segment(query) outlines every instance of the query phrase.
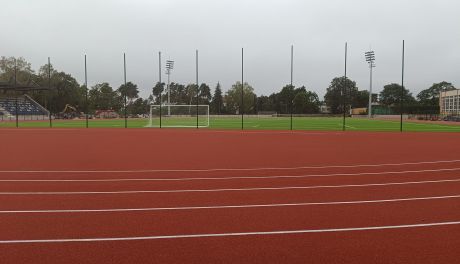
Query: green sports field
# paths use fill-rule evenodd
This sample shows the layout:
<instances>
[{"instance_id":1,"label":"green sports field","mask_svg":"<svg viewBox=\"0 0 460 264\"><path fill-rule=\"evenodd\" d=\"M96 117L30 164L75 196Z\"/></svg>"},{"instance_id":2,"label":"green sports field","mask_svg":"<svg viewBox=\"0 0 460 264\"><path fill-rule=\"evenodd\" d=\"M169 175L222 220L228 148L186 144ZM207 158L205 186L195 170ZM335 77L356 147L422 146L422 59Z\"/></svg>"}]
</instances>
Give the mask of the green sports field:
<instances>
[{"instance_id":1,"label":"green sports field","mask_svg":"<svg viewBox=\"0 0 460 264\"><path fill-rule=\"evenodd\" d=\"M337 131L342 130L342 118L332 117L293 117L293 130L316 130ZM346 118L346 130L355 131L399 131L400 125L398 120L373 120L358 118ZM290 130L290 118L286 117L265 117L261 118L253 117L244 117L244 128L250 130L257 130L261 129L272 130ZM404 131L447 132L460 132L460 124L456 123L448 124L445 123L405 121L403 127ZM211 118L209 128L212 129L241 129L241 117L227 117ZM89 119L89 127L100 128L119 128L124 127L124 119L108 119L104 120L98 119ZM72 128L85 127L86 122L83 118L79 120L53 120L53 127L64 128ZM170 119L165 118L161 121L163 126L175 126L188 125L192 127L196 125L196 119L191 118L183 119L178 118ZM19 127L49 127L49 121L45 120L41 121L23 121L19 120ZM140 128L145 127L148 123L148 119L128 119L128 127L133 128ZM15 121L1 121L0 127L15 127ZM153 125L159 125L159 120L155 120Z\"/></svg>"}]
</instances>

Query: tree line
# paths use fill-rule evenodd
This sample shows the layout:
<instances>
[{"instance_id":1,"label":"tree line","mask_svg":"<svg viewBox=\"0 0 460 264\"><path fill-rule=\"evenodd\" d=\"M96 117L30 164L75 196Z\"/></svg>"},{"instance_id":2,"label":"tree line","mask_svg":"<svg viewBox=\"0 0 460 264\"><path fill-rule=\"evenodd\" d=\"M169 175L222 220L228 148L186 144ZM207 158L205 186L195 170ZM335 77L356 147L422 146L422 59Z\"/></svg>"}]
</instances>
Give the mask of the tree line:
<instances>
[{"instance_id":1,"label":"tree line","mask_svg":"<svg viewBox=\"0 0 460 264\"><path fill-rule=\"evenodd\" d=\"M322 102L315 92L308 90L305 86L297 87L290 85L286 85L277 92L267 95L256 95L252 86L248 83L236 82L224 93L220 83L217 83L213 89L207 84L182 84L174 82L170 83L170 104L192 105L197 104L210 105L210 114L240 114L242 110L246 114L269 113L287 114L291 112L297 114L316 114L320 112L320 106L324 104L328 106L332 114L339 114L350 108L366 108L368 104L369 92L365 90L359 90L355 82L349 78L337 77L331 81ZM156 83L151 89L151 95L146 99L139 97L139 87L131 81L114 88L108 82L102 82L87 88L84 84L80 84L72 75L55 69L52 65L45 64L36 72L31 68L31 64L23 58L1 57L0 62L0 81L6 83L13 84L15 71L14 71L16 59L16 76L18 84L36 87L49 87L49 90L37 90L28 94L53 113L57 113L63 110L67 104L74 106L78 111L92 113L98 110L114 110L122 114L126 102L128 114L136 115L149 113L150 104L165 104L168 100L166 83ZM402 98L405 112L422 112L439 113L439 96L441 92L456 89L450 82L439 82L422 91L415 98L406 87L394 83L385 85L380 93L371 95L374 102L399 112Z\"/></svg>"}]
</instances>

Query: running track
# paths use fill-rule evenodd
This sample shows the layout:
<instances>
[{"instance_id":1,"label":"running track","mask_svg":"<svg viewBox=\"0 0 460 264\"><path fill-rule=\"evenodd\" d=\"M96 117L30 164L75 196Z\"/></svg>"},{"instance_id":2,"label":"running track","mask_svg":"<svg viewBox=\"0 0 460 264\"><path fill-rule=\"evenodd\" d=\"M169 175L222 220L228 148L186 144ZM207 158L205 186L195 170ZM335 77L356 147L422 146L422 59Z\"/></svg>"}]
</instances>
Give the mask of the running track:
<instances>
[{"instance_id":1,"label":"running track","mask_svg":"<svg viewBox=\"0 0 460 264\"><path fill-rule=\"evenodd\" d=\"M265 131L245 131L114 129L0 129L2 141L0 156L0 243L1 263L456 263L460 257L460 134L450 133L287 132Z\"/></svg>"}]
</instances>

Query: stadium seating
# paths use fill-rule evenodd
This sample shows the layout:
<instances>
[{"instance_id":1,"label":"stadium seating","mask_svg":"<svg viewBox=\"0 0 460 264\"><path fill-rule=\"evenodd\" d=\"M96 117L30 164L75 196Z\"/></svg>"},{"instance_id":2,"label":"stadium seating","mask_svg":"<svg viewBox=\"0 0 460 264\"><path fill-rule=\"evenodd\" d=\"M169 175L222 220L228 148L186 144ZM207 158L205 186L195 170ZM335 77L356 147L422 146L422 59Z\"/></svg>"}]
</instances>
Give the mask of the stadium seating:
<instances>
[{"instance_id":1,"label":"stadium seating","mask_svg":"<svg viewBox=\"0 0 460 264\"><path fill-rule=\"evenodd\" d=\"M18 97L18 115L47 115L47 113L39 106L35 103L25 97ZM11 115L15 115L16 113L16 99L14 98L0 98L0 108L2 108L6 111L10 113Z\"/></svg>"}]
</instances>

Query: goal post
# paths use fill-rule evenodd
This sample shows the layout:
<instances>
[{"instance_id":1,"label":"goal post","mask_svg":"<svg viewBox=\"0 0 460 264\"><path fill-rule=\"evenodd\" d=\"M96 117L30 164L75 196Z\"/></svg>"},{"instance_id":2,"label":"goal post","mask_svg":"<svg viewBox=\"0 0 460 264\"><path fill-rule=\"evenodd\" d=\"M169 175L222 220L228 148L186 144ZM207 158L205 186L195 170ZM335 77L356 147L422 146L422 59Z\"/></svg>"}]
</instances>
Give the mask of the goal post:
<instances>
[{"instance_id":1,"label":"goal post","mask_svg":"<svg viewBox=\"0 0 460 264\"><path fill-rule=\"evenodd\" d=\"M148 123L145 127L160 127L160 121L161 123L161 127L178 127L176 128L185 127L209 127L209 105L154 105L150 105L150 110Z\"/></svg>"}]
</instances>

